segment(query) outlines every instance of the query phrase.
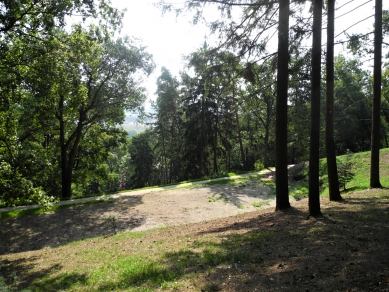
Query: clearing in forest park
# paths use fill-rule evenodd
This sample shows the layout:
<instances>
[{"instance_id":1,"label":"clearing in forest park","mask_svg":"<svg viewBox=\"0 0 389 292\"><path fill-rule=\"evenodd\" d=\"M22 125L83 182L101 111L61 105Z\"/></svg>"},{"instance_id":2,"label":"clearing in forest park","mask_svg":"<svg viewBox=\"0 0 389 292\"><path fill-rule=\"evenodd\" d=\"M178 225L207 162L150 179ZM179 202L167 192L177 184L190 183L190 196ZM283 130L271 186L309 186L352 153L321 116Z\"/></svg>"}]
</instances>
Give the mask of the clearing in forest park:
<instances>
[{"instance_id":1,"label":"clearing in forest park","mask_svg":"<svg viewBox=\"0 0 389 292\"><path fill-rule=\"evenodd\" d=\"M321 199L323 218L308 218L307 199L292 202L293 209L283 212L274 212L274 194L271 187L255 184L251 179L227 184L203 186L148 193L138 196L126 196L97 204L75 206L42 214L0 220L1 240L1 274L8 283L14 282L17 291L24 288L36 291L272 291L389 291L389 215L388 210L389 190L369 190L342 195L346 199L342 203L329 202L327 197Z\"/></svg>"}]
</instances>

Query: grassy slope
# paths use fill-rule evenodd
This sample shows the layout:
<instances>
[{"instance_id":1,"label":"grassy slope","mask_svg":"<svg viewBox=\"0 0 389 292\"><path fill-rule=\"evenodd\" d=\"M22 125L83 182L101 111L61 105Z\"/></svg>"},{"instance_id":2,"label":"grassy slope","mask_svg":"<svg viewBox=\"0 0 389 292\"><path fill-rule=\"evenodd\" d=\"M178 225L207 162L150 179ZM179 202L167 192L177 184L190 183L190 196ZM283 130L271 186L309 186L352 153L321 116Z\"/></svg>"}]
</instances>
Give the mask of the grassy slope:
<instances>
[{"instance_id":1,"label":"grassy slope","mask_svg":"<svg viewBox=\"0 0 389 292\"><path fill-rule=\"evenodd\" d=\"M346 184L346 190L342 190L342 194L353 192L355 191L369 189L370 181L370 152L353 153L350 160L353 164L352 170L355 174L354 178ZM380 171L381 185L389 187L389 148L380 150ZM308 197L308 178L290 185L290 195L298 199L304 198ZM326 159L321 159L320 170L321 176L324 182L322 193L322 196L328 196L327 177ZM341 161L345 161L346 155L336 157ZM308 165L304 171L308 174Z\"/></svg>"},{"instance_id":2,"label":"grassy slope","mask_svg":"<svg viewBox=\"0 0 389 292\"><path fill-rule=\"evenodd\" d=\"M2 256L2 272L8 279L12 270L19 275L20 287L27 287L32 291L223 291L229 289L237 291L276 291L382 291L389 288L389 218L388 214L389 190L374 190L345 195L345 202L339 203L328 202L326 198L322 199L323 220L307 219L306 199L294 204L294 208L290 212L259 211L197 224L192 224L171 228L158 229L145 232L126 232L106 238L95 238L73 243L57 248L51 248Z\"/></svg>"},{"instance_id":3,"label":"grassy slope","mask_svg":"<svg viewBox=\"0 0 389 292\"><path fill-rule=\"evenodd\" d=\"M356 193L343 194L345 201L341 203L333 203L322 197L323 220L307 219L307 203L305 199L295 203L291 211L282 213L265 210L203 223L137 233L127 232L105 238L95 238L73 243L62 247L2 256L2 274L8 280L12 271L17 271L21 285L13 291L19 291L20 287L27 287L32 291L160 291L225 291L230 288L239 291L272 291L276 290L291 291L319 290L326 291L383 291L389 288L389 213L389 189L360 191ZM347 189L360 190L369 187L369 153L354 154L356 177L347 185ZM388 186L389 149L381 150L381 183Z\"/></svg>"}]
</instances>

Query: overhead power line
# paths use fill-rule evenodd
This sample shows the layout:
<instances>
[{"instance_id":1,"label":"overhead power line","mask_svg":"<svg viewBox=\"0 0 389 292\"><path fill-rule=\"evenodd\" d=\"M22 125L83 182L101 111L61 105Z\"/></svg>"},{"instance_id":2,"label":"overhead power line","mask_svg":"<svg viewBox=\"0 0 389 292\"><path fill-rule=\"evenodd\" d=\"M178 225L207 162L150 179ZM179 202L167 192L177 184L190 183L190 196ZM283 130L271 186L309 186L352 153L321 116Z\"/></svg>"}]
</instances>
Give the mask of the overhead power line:
<instances>
[{"instance_id":1,"label":"overhead power line","mask_svg":"<svg viewBox=\"0 0 389 292\"><path fill-rule=\"evenodd\" d=\"M367 17L366 18L359 21L350 26L346 29L342 31L342 32L335 36L335 38L336 38L345 32L352 27L372 17L374 17L374 13L373 15L371 15Z\"/></svg>"},{"instance_id":2,"label":"overhead power line","mask_svg":"<svg viewBox=\"0 0 389 292\"><path fill-rule=\"evenodd\" d=\"M372 1L370 0L368 0L368 1L362 4L347 12L343 14L336 17L335 19L337 19L352 12L353 11L354 11L359 8L369 3L370 2Z\"/></svg>"},{"instance_id":3,"label":"overhead power line","mask_svg":"<svg viewBox=\"0 0 389 292\"><path fill-rule=\"evenodd\" d=\"M352 1L349 1L342 5L336 8L335 10L338 10L347 5L353 2L354 2L354 0L350 0ZM371 2L372 0L369 1Z\"/></svg>"}]
</instances>

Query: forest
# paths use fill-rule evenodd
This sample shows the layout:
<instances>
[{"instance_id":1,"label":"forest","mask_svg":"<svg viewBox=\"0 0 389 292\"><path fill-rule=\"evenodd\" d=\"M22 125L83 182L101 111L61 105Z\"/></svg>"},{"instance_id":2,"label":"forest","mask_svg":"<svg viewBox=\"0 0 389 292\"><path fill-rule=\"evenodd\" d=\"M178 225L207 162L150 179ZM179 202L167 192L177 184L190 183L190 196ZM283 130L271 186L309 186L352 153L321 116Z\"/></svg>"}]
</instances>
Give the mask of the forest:
<instances>
[{"instance_id":1,"label":"forest","mask_svg":"<svg viewBox=\"0 0 389 292\"><path fill-rule=\"evenodd\" d=\"M322 23L333 24L334 1L327 1L323 8L322 1L223 1L198 0L188 1L184 11L194 13L194 22L202 20L201 10L211 4L218 5L221 19L208 23L210 30L220 38L220 46L212 47L206 41L185 58L185 65L179 76L173 76L167 66L162 68L157 81L157 97L150 112L144 111L145 91L140 82L156 68L152 56L139 40L119 34L123 13L105 2L63 0L55 2L24 0L16 2L1 1L0 47L0 203L9 206L32 203L47 205L59 199L109 193L155 185L163 185L236 171L258 170L272 166L277 168L277 191L286 194L282 171L288 165L310 160L310 180L310 192L316 192L318 159L335 155L369 150L375 145L376 149L388 147L389 115L389 73L385 40L389 32L389 12L382 10L382 1L376 3L375 26L372 18L370 32L363 35L349 35L345 43L335 45L344 47L346 53L335 55L331 27L322 27ZM136 112L148 129L132 137L121 127L126 112ZM81 23L68 26L65 19L72 14L82 15ZM278 34L278 50L269 48L269 35ZM160 2L161 11L169 13L175 6ZM375 59L374 73L364 61ZM326 28L328 44L322 44L322 32ZM237 18L236 9L241 12Z\"/></svg>"}]
</instances>

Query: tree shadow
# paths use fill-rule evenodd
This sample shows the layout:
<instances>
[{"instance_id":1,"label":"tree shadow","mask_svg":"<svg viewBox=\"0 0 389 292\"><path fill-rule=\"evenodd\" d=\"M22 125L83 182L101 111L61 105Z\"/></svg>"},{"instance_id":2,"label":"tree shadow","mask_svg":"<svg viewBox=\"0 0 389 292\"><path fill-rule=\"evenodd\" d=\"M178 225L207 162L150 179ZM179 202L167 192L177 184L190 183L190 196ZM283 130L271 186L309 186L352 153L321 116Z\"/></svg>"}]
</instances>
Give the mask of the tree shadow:
<instances>
[{"instance_id":1,"label":"tree shadow","mask_svg":"<svg viewBox=\"0 0 389 292\"><path fill-rule=\"evenodd\" d=\"M66 208L40 214L28 215L15 218L4 219L0 221L0 232L1 236L0 247L0 255L41 249L47 247L57 247L71 242L103 236L108 236L118 231L131 230L143 224L146 220L145 215L131 209L137 205L142 204L143 196L124 196L114 201L109 201L96 204L91 204ZM115 230L113 228L109 218L114 218Z\"/></svg>"},{"instance_id":2,"label":"tree shadow","mask_svg":"<svg viewBox=\"0 0 389 292\"><path fill-rule=\"evenodd\" d=\"M216 202L222 202L233 205L239 208L245 205L250 205L247 200L247 197L251 198L258 199L259 202L274 199L274 195L271 187L257 183L248 181L250 182L242 182L241 186L240 184L233 185L235 184L213 185L212 188L212 193L213 193L210 197Z\"/></svg>"},{"instance_id":3,"label":"tree shadow","mask_svg":"<svg viewBox=\"0 0 389 292\"><path fill-rule=\"evenodd\" d=\"M195 240L191 247L184 250L165 254L166 263L173 263L170 269L178 269L177 262L184 266L181 274L202 274L201 280L204 291L223 291L227 289L238 291L253 291L253 286L263 291L272 291L276 289L286 291L318 290L329 291L333 289L366 291L379 290L389 287L389 277L388 262L389 251L387 244L389 237L388 219L379 214L382 208L369 207L355 212L339 211L330 217L326 216L320 220L312 219L306 220L306 213L295 209L275 215L271 214L243 222L239 222L223 228L217 228L209 231L220 234L220 240ZM239 230L242 234L235 234ZM205 236L205 232L198 235Z\"/></svg>"},{"instance_id":4,"label":"tree shadow","mask_svg":"<svg viewBox=\"0 0 389 292\"><path fill-rule=\"evenodd\" d=\"M85 283L87 279L86 274L74 273L76 272L68 273L60 273L56 276L48 278L44 278L54 271L60 271L63 267L57 264L43 269L35 270L34 268L41 260L40 258L34 257L27 258L20 258L11 262L7 260L2 260L1 263L2 276L7 280L12 278L12 274L15 273L18 279L22 278L23 281L17 281L18 288L26 288L34 284L38 291L42 287L44 292L49 287L51 291L57 291L70 288L75 285L81 283ZM33 282L36 279L41 279L39 284Z\"/></svg>"},{"instance_id":5,"label":"tree shadow","mask_svg":"<svg viewBox=\"0 0 389 292\"><path fill-rule=\"evenodd\" d=\"M331 206L326 210L326 215L319 219L307 218L306 210L293 207L284 211L263 213L249 218L243 215L217 220L207 223L210 228L190 233L191 239L180 249L173 247L156 258L145 257L137 259L132 256L122 259L120 264L115 262L115 266L123 266L127 268L118 271L116 279L93 287L96 291L130 290L147 288L151 291L160 289L169 284L174 285L175 281L184 281L187 286L176 288L182 291L186 290L203 291L225 291L229 290L242 291L279 291L384 291L389 288L389 221L386 195L377 205L374 200L353 198L351 208L345 210L342 203ZM41 281L40 287L42 291L51 285L63 290L72 280L80 284L91 285L83 274L61 274L56 277ZM180 234L177 239L184 240L185 235ZM186 279L194 279L193 281L185 282ZM194 226L192 230L200 230ZM26 270L32 267L27 265ZM358 204L359 208L353 207Z\"/></svg>"}]
</instances>

